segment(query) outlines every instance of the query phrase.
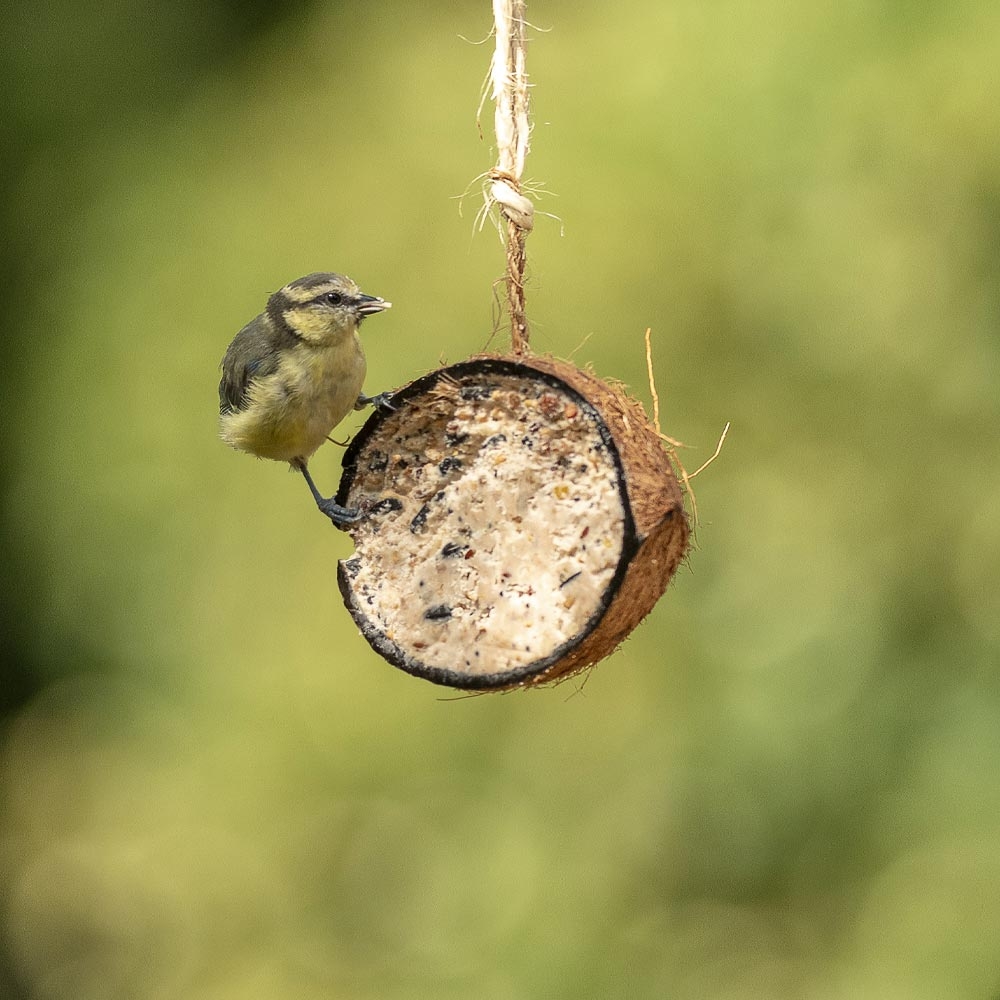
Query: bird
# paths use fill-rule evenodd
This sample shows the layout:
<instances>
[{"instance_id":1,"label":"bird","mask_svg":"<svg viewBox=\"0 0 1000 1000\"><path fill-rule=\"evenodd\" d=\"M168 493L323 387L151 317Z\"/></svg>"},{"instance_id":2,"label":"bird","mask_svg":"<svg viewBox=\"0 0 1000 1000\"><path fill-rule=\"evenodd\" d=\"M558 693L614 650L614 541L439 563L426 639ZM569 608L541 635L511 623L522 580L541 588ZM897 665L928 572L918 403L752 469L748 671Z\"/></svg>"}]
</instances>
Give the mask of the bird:
<instances>
[{"instance_id":1,"label":"bird","mask_svg":"<svg viewBox=\"0 0 1000 1000\"><path fill-rule=\"evenodd\" d=\"M302 474L320 511L341 530L361 519L360 511L344 507L319 492L307 467L310 458L349 412L370 405L392 409L389 393L367 396L362 392L367 365L358 330L365 317L390 309L391 303L379 297L362 293L351 278L331 272L316 272L294 280L269 296L264 310L239 331L227 349L221 363L222 376L219 386L220 436L227 445L261 458L284 462Z\"/></svg>"}]
</instances>

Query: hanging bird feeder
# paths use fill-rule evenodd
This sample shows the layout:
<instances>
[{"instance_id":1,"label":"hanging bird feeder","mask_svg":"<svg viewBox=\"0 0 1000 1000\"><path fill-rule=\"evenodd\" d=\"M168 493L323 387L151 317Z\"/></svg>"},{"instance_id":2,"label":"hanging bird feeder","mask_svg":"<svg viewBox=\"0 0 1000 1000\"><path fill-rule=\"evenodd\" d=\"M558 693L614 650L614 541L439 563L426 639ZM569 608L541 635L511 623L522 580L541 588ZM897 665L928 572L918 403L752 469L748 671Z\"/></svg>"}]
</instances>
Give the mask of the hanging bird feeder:
<instances>
[{"instance_id":1,"label":"hanging bird feeder","mask_svg":"<svg viewBox=\"0 0 1000 1000\"><path fill-rule=\"evenodd\" d=\"M491 75L496 106L498 165L488 175L488 195L498 206L506 226L507 270L506 285L512 344L509 355L485 354L433 371L392 394L392 408L375 411L347 449L337 502L364 515L350 530L356 553L338 565L339 586L347 607L370 646L392 664L413 675L456 688L494 690L548 683L571 675L611 654L656 604L687 551L690 533L680 481L662 437L639 404L620 387L562 360L530 354L524 306L525 238L533 223L533 206L520 187L529 133L523 0L494 0L497 43Z\"/></svg>"}]
</instances>

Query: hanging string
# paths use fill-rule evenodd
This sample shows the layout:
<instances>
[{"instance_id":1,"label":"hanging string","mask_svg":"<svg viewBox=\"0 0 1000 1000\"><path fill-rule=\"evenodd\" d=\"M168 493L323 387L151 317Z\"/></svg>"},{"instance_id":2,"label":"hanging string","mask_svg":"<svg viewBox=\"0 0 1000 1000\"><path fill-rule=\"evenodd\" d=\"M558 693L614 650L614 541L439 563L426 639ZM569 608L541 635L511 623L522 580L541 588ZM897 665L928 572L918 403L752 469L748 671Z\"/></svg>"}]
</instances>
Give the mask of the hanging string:
<instances>
[{"instance_id":1,"label":"hanging string","mask_svg":"<svg viewBox=\"0 0 1000 1000\"><path fill-rule=\"evenodd\" d=\"M496 45L491 67L492 95L496 103L495 126L497 142L498 165L489 172L491 198L499 205L507 224L506 243L507 268L506 287L511 326L511 346L515 354L528 353L529 333L525 310L524 277L526 260L525 237L532 230L534 210L532 202L521 193L520 187L526 155L529 147L528 86L525 68L526 41L525 36L525 0L493 0Z\"/></svg>"}]
</instances>

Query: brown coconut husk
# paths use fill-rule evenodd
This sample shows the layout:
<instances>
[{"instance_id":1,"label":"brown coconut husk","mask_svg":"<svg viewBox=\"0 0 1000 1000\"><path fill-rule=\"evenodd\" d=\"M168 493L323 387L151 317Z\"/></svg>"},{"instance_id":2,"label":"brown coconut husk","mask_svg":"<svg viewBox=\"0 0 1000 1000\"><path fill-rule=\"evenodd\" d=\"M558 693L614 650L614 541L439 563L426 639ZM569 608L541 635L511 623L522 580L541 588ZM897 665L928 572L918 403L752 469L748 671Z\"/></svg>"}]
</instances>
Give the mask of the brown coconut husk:
<instances>
[{"instance_id":1,"label":"brown coconut husk","mask_svg":"<svg viewBox=\"0 0 1000 1000\"><path fill-rule=\"evenodd\" d=\"M425 375L393 395L393 410L374 412L347 450L337 502L368 515L349 529L357 547L355 556L338 564L338 577L344 602L370 645L393 665L430 681L458 688L495 690L562 680L610 655L653 608L684 557L691 536L682 490L670 458L641 405L621 388L556 357L483 354ZM572 538L579 523L581 543L569 555L593 562L597 534L615 558L593 575L604 583L587 591L590 569L581 569L557 584L543 582L561 548L548 553L544 543L563 532ZM555 491L568 502L543 508L552 523L539 523L533 497L489 496L490 489L519 490L541 475L535 492L547 492L546 449L559 456L551 475L571 477ZM504 591L504 580L522 580L516 609L526 623L502 635L490 634L490 626L511 596ZM488 470L509 459L533 463L523 481L494 482ZM485 547L491 545L491 566L500 559L495 593L490 588L489 572L473 573ZM508 641L514 646L529 634L545 637L531 653L492 652ZM587 613L586 620L547 630L531 619L536 610L542 620ZM503 523L476 519L473 509L494 509L509 512ZM481 427L504 427L506 419L511 428L484 441L473 438ZM479 474L464 484L448 477L479 462ZM588 509L588 490L596 490L607 509ZM526 549L518 532L531 532L539 547ZM524 565L503 565L506 550L514 554ZM468 563L446 558L458 554L461 545ZM462 457L447 457L450 441ZM571 609L577 589L582 603Z\"/></svg>"}]
</instances>

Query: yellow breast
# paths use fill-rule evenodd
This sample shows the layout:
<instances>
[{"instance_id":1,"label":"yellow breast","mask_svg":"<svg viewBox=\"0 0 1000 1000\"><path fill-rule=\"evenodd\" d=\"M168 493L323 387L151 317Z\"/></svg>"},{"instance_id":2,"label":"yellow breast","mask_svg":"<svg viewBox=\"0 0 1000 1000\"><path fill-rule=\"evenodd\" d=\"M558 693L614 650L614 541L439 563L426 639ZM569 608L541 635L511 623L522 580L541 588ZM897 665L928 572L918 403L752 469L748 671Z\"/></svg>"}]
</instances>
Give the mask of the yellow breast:
<instances>
[{"instance_id":1,"label":"yellow breast","mask_svg":"<svg viewBox=\"0 0 1000 1000\"><path fill-rule=\"evenodd\" d=\"M248 390L249 405L245 409L222 416L221 431L223 439L233 447L269 459L289 462L297 458L308 459L326 439L333 429L352 409L362 389L366 372L366 362L359 338L355 332L337 344L321 347L301 341L285 353L277 370L264 378L252 380Z\"/></svg>"}]
</instances>

